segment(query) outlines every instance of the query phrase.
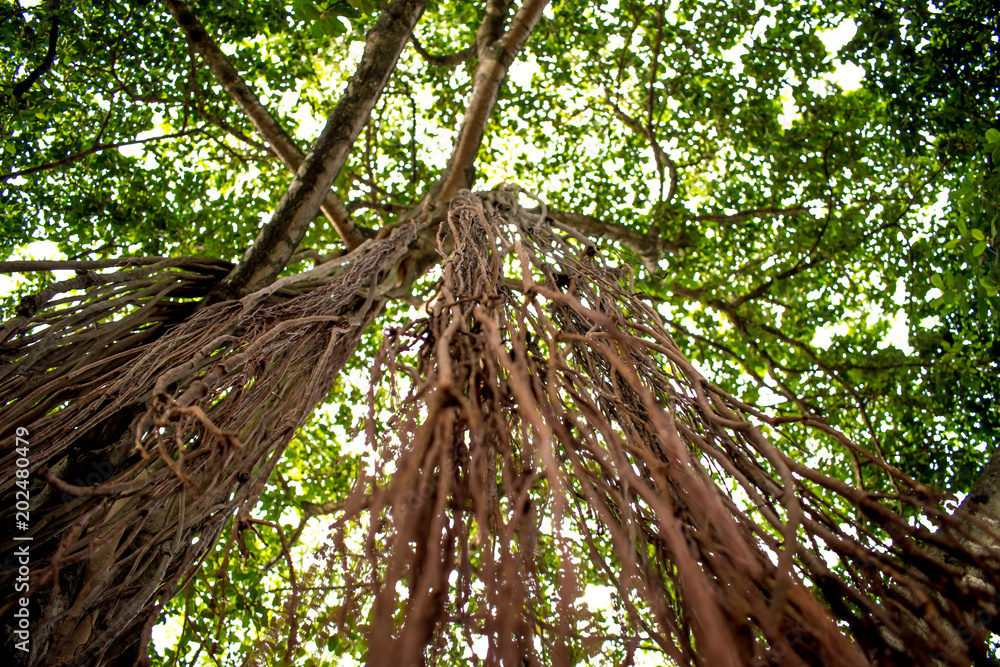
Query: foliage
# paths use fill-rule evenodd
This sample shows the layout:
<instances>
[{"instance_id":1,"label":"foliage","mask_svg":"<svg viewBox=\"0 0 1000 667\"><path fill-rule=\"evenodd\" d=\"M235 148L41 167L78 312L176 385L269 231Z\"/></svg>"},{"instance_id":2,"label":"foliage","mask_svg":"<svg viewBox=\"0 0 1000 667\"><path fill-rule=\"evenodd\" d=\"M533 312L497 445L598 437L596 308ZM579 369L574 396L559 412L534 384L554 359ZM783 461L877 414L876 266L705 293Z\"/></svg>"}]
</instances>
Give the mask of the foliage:
<instances>
[{"instance_id":1,"label":"foliage","mask_svg":"<svg viewBox=\"0 0 1000 667\"><path fill-rule=\"evenodd\" d=\"M602 248L632 269L685 355L719 386L780 416L815 413L912 476L953 492L966 493L1000 437L1000 254L1000 135L997 84L1000 78L996 12L988 0L963 0L942 4L871 2L714 3L561 0L551 4L506 78L477 158L477 188L512 181L537 194L555 212L589 216L640 235L638 247L607 234ZM18 0L0 5L0 73L2 77L0 246L14 256L33 240L52 240L64 256L94 259L132 255L205 256L238 261L292 179L191 49L165 9L154 3L97 0L33 4ZM196 11L253 90L304 149L310 145L360 57L364 36L378 10L374 2L196 2ZM420 202L444 168L472 87L477 58L442 67L407 48L334 187L358 223L377 230ZM229 539L219 543L195 582L166 611L168 627L183 619L181 648L160 655L161 664L209 662L206 652L237 665L252 645L276 648L277 591L291 574L276 529L261 527L246 559ZM316 506L343 501L364 457L350 446L360 427L367 369L387 327L411 318L410 305L397 301L367 334L321 410L293 442L258 507L257 518L318 541L323 523ZM471 45L484 8L473 2L431 2L415 34L426 53L453 54ZM880 475L874 467L820 445L793 424L786 431L825 472L841 479L876 485ZM363 619L350 617L341 636L309 636L316 646L361 656ZM319 218L302 243L323 255L339 249L336 237ZM865 69L865 86L844 90L831 76L849 60ZM44 62L53 30L57 44L51 66L20 96L16 86ZM831 29L858 29L839 54L826 51ZM673 253L643 251L667 241L679 249ZM430 278L414 287L416 296L430 297ZM37 274L20 288L26 294L46 279ZM309 548L293 553L307 567Z\"/></svg>"}]
</instances>

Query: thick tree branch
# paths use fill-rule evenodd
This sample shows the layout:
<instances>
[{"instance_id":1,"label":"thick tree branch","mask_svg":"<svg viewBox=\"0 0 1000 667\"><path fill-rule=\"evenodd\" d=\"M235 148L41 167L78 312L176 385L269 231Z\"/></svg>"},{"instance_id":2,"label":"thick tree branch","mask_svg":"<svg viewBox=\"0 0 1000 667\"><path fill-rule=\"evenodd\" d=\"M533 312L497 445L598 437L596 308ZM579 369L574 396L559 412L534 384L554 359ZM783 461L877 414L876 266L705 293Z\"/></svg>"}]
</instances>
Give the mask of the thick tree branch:
<instances>
[{"instance_id":1,"label":"thick tree branch","mask_svg":"<svg viewBox=\"0 0 1000 667\"><path fill-rule=\"evenodd\" d=\"M975 517L996 527L1000 525L1000 454L994 452L978 478L972 486L969 493L962 502L961 508ZM982 535L982 531L977 530L974 526L969 526L968 530Z\"/></svg>"},{"instance_id":2,"label":"thick tree branch","mask_svg":"<svg viewBox=\"0 0 1000 667\"><path fill-rule=\"evenodd\" d=\"M438 180L425 195L422 206L413 208L401 216L401 221L408 219L423 211L427 213L426 222L430 224L442 220L447 211L448 203L461 189L471 187L474 181L474 163L480 147L487 123L510 65L514 60L541 16L547 0L526 0L517 12L508 30L504 32L510 1L506 0L488 0L484 17L477 31L476 46L478 61L473 77L473 86L460 130L447 165ZM440 260L435 235L420 235L405 265L401 266L397 283L390 294L390 298L405 298L414 280ZM381 229L377 238L386 236L394 224Z\"/></svg>"},{"instance_id":3,"label":"thick tree branch","mask_svg":"<svg viewBox=\"0 0 1000 667\"><path fill-rule=\"evenodd\" d=\"M513 19L509 28L503 35L490 40L502 23L506 14L507 2L494 0L488 3L485 17L477 33L477 45L479 60L473 79L473 88L465 113L459 135L445 171L431 193L431 200L442 202L450 200L460 189L470 187L473 179L470 173L480 146L486 125L509 67L523 47L532 30L540 18L547 0L525 0Z\"/></svg>"},{"instance_id":4,"label":"thick tree branch","mask_svg":"<svg viewBox=\"0 0 1000 667\"><path fill-rule=\"evenodd\" d=\"M163 262L197 263L217 265L231 268L231 263L224 260L204 257L186 257L172 258L152 256L135 256L96 260L20 260L0 262L0 274L19 273L37 271L50 271L65 270L92 271L115 267L124 268L156 264Z\"/></svg>"},{"instance_id":5,"label":"thick tree branch","mask_svg":"<svg viewBox=\"0 0 1000 667\"><path fill-rule=\"evenodd\" d=\"M427 52L415 36L411 36L411 41L418 54L428 63L435 66L450 67L454 67L467 61L473 57L476 53L475 45L471 45L460 51L448 54L438 55Z\"/></svg>"},{"instance_id":6,"label":"thick tree branch","mask_svg":"<svg viewBox=\"0 0 1000 667\"><path fill-rule=\"evenodd\" d=\"M298 171L305 157L292 138L262 104L259 99L238 73L201 23L191 7L185 0L165 0L165 4L183 31L189 43L202 57L224 89L236 102L284 165L294 173ZM342 203L332 192L327 192L320 209L344 241L349 250L363 243L363 236L355 226Z\"/></svg>"},{"instance_id":7,"label":"thick tree branch","mask_svg":"<svg viewBox=\"0 0 1000 667\"><path fill-rule=\"evenodd\" d=\"M591 238L599 238L620 243L638 255L649 268L647 259L657 258L665 253L678 255L684 244L639 232L620 224L603 221L596 217L575 213L561 211L549 210L549 216L558 221L581 232Z\"/></svg>"},{"instance_id":8,"label":"thick tree branch","mask_svg":"<svg viewBox=\"0 0 1000 667\"><path fill-rule=\"evenodd\" d=\"M549 216L565 225L573 228L594 239L600 238L622 244L637 255L651 272L659 271L656 262L663 254L680 254L687 245L678 239L670 240L637 231L627 226L605 221L593 216L570 212L549 210ZM800 207L781 209L771 207L749 210L730 215L702 215L682 218L686 221L705 221L738 222L751 218L806 213L807 209ZM806 268L811 268L816 262L812 262ZM535 208L534 213L541 212Z\"/></svg>"},{"instance_id":9,"label":"thick tree branch","mask_svg":"<svg viewBox=\"0 0 1000 667\"><path fill-rule=\"evenodd\" d=\"M487 49L503 35L511 0L488 0L486 6L484 17L477 31L476 46L477 54L480 60L486 59L489 55Z\"/></svg>"},{"instance_id":10,"label":"thick tree branch","mask_svg":"<svg viewBox=\"0 0 1000 667\"><path fill-rule=\"evenodd\" d=\"M59 20L56 14L59 8L59 2L57 0L49 3L50 18L51 22L47 50L43 60L20 82L13 87L13 95L19 101L30 90L31 86L41 78L51 67L55 60L59 33Z\"/></svg>"},{"instance_id":11,"label":"thick tree branch","mask_svg":"<svg viewBox=\"0 0 1000 667\"><path fill-rule=\"evenodd\" d=\"M383 10L367 37L364 54L342 97L329 116L324 128L312 149L303 161L291 185L279 203L277 209L239 265L220 288L209 297L210 301L242 296L269 284L284 267L311 224L332 184L346 161L349 152L366 123L397 61L425 7L426 0L395 0Z\"/></svg>"}]
</instances>

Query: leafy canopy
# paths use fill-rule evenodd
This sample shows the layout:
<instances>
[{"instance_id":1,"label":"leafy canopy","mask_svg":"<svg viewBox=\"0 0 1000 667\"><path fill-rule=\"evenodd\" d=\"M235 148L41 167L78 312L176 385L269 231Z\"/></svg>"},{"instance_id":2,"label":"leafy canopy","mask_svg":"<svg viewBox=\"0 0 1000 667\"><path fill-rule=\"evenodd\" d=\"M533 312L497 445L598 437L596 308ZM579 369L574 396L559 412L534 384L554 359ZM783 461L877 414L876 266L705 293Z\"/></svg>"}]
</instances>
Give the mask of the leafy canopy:
<instances>
[{"instance_id":1,"label":"leafy canopy","mask_svg":"<svg viewBox=\"0 0 1000 667\"><path fill-rule=\"evenodd\" d=\"M813 410L911 475L954 491L966 492L1000 435L998 314L1000 198L997 15L987 0L942 3L843 2L723 3L562 0L551 5L507 76L476 161L476 188L516 181L557 211L604 225L605 246L630 266L685 352L708 376L747 401L788 415ZM2 250L11 257L27 255L34 240L49 241L65 257L198 254L238 261L292 178L187 44L164 8L147 2L16 2L0 4ZM470 90L475 58L444 65L435 56L461 52L472 44L484 9L474 2L433 2L333 188L359 223L375 231L421 200L445 166ZM380 9L372 2L196 2L195 10L252 89L303 149L310 145L361 55L365 32ZM333 391L330 403L295 440L259 507L260 517L285 525L288 536L319 524L316 507L343 499L363 458L351 445L364 409L365 369L387 323L412 317L408 304L397 304L375 326ZM196 585L172 606L166 622L190 642L222 641L224 661L237 662L255 641L265 642L286 569L272 535L247 561L222 544ZM840 453L804 451L841 479L864 481L869 471ZM339 238L320 217L302 244L324 254L340 248ZM330 652L362 652L360 631L328 639ZM865 72L862 86L841 86L850 62ZM21 277L22 293L51 277ZM204 661L180 650L171 659ZM212 623L225 611L228 627ZM228 578L211 579L220 566Z\"/></svg>"}]
</instances>

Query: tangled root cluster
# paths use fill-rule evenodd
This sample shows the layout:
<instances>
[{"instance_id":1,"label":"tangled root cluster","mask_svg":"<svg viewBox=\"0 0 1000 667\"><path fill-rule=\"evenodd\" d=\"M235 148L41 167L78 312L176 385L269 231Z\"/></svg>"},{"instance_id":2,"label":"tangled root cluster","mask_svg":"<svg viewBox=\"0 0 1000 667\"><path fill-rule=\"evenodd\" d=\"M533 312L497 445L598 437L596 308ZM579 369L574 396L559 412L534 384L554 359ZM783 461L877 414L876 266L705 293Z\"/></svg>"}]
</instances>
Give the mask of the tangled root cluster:
<instances>
[{"instance_id":1,"label":"tangled root cluster","mask_svg":"<svg viewBox=\"0 0 1000 667\"><path fill-rule=\"evenodd\" d=\"M459 195L438 235L445 271L425 318L386 332L374 362L366 438L379 463L357 481L325 551L344 581L334 632L352 615L365 628L368 665L424 664L455 657L482 640L487 664L568 664L607 650L631 665L640 649L657 651L672 665L988 664L987 636L998 614L998 534L976 515L944 508L940 495L903 475L811 414L773 418L709 383L684 357L624 268L616 268L585 238L521 207L512 192ZM249 512L289 441L330 388L362 333L385 303L385 286L423 222L414 221L308 274L287 278L243 299L195 309L229 267L206 260L152 260L133 270L82 275L37 296L2 331L0 382L8 402L0 408L5 437L21 426L32 436L32 526L33 664L132 664L142 652L159 609L188 580L234 515L235 536L255 522ZM783 430L788 425L808 434L808 446L841 449L881 475L880 488L858 488L808 465ZM580 590L596 583L615 591L617 620L582 609ZM293 581L287 614L291 647L310 590L310 577ZM14 569L3 568L0 614L11 610ZM0 480L6 519L14 506L14 476ZM70 483L83 465L99 471L100 480ZM13 438L5 438L1 465L14 468ZM7 539L0 554L9 563L15 544Z\"/></svg>"},{"instance_id":2,"label":"tangled root cluster","mask_svg":"<svg viewBox=\"0 0 1000 667\"><path fill-rule=\"evenodd\" d=\"M236 536L252 523L250 512L292 436L329 392L333 382L383 303L373 289L398 262L414 235L412 224L387 239L366 244L349 255L237 300L196 308L228 272L228 263L194 259L142 261L140 267L100 274L87 272L29 299L3 330L1 384L8 402L0 408L5 448L0 454L3 470L15 470L14 429L30 433L31 512L35 519L23 536L32 539L32 665L131 665L144 660L152 626L164 604L192 576L235 514ZM5 537L2 552L0 612L6 614L16 603L17 543ZM14 474L0 481L6 525L13 525ZM306 286L307 293L289 299Z\"/></svg>"},{"instance_id":3,"label":"tangled root cluster","mask_svg":"<svg viewBox=\"0 0 1000 667\"><path fill-rule=\"evenodd\" d=\"M588 240L553 230L545 216L525 212L511 196L466 193L454 200L438 242L450 256L427 318L387 332L376 358L367 439L381 462L358 482L331 539L329 567L348 571L344 609L370 604L366 660L370 666L433 664L487 638L486 665L564 665L613 647L631 665L638 647L660 651L669 665L741 665L986 664L989 659L983 623L997 616L996 533L967 514L947 511L936 495L812 416L772 418L704 380L667 334L655 310L633 289L628 271L611 267ZM789 420L809 429L818 444L846 449L881 472L887 490L862 490L809 467L779 434ZM620 621L613 632L585 622L578 597L585 582L613 587ZM360 567L348 560L351 526L369 526ZM388 395L389 429L380 430L374 393L376 385Z\"/></svg>"}]
</instances>

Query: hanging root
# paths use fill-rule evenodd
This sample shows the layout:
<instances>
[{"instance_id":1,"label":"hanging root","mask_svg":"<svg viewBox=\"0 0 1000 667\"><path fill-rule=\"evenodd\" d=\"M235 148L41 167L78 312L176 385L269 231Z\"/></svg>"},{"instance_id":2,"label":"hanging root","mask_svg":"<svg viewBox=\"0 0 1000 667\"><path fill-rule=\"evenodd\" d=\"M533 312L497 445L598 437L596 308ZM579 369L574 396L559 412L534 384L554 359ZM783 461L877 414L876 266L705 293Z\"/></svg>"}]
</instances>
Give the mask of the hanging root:
<instances>
[{"instance_id":1,"label":"hanging root","mask_svg":"<svg viewBox=\"0 0 1000 667\"><path fill-rule=\"evenodd\" d=\"M367 444L380 455L375 471L360 480L334 533L327 572L338 567L348 584L342 608L369 609L367 665L430 664L472 649L474 635L488 640L486 665L566 665L599 651L610 651L630 665L639 645L675 665L741 665L986 664L989 660L981 620L996 615L996 535L980 523L973 539L968 517L949 514L930 491L809 415L796 420L815 447L846 447L883 478L882 490L860 490L807 466L778 431L790 419L774 419L708 383L683 356L652 309L628 285L628 270L611 267L591 246L560 235L510 198L465 193L453 201L447 223L452 251L427 318L387 333L375 360L373 383L384 388L388 402L377 409L372 391ZM585 584L602 584L616 590L619 616L615 631L599 632L606 624L577 600ZM364 504L370 513L360 562L348 547ZM385 433L376 418L381 409L394 415Z\"/></svg>"},{"instance_id":2,"label":"hanging root","mask_svg":"<svg viewBox=\"0 0 1000 667\"><path fill-rule=\"evenodd\" d=\"M411 223L386 240L366 244L347 256L242 298L197 309L198 303L225 274L217 263L173 260L111 274L91 274L46 291L5 328L3 386L8 402L0 411L4 432L3 467L14 470L13 429L21 425L31 434L32 522L25 536L31 537L33 618L31 663L88 665L143 660L150 629L161 607L196 569L235 513L237 528L250 527L249 513L288 442L319 402L325 400L341 368L385 301L374 289L405 252L415 232ZM13 526L14 475L0 481L5 502L0 518ZM4 614L16 603L13 583L17 568L0 573L5 595L0 602ZM18 544L5 539L2 556L8 564ZM62 300L52 300L58 291L68 292ZM305 285L309 292L288 299Z\"/></svg>"}]
</instances>

